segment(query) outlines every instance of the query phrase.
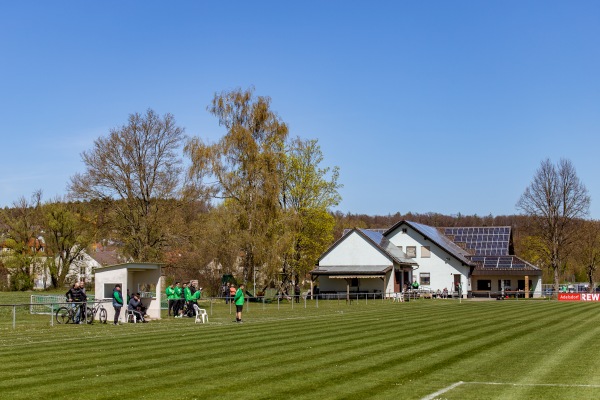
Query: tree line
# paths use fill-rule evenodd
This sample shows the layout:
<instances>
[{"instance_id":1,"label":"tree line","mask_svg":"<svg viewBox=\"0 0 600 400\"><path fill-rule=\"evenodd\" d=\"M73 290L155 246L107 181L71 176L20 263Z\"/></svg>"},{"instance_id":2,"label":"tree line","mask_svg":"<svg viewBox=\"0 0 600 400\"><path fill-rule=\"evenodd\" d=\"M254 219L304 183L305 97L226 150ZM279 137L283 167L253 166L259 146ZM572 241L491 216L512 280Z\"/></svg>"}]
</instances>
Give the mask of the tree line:
<instances>
[{"instance_id":1,"label":"tree line","mask_svg":"<svg viewBox=\"0 0 600 400\"><path fill-rule=\"evenodd\" d=\"M71 176L66 197L43 202L39 191L30 200L22 199L1 213L4 246L11 249L11 256L2 258L3 267L11 271L12 287L16 289L30 288L37 269L49 269L53 287L64 286L71 265L86 248L102 239L117 243L125 260L144 262L165 262L170 276L181 277L212 274L214 278L224 273L236 273L238 280L247 281L258 274L262 281L297 281L313 267L315 258L332 242L335 219L329 211L341 201L338 167L324 167L324 157L317 140L290 136L288 126L272 109L270 97L255 95L253 89L216 93L208 110L227 131L216 143L209 143L198 137L188 137L171 114L159 115L150 109L143 114L131 114L126 123L94 141L93 147L81 155L86 170ZM38 250L41 246L50 257L43 257Z\"/></svg>"},{"instance_id":2,"label":"tree line","mask_svg":"<svg viewBox=\"0 0 600 400\"><path fill-rule=\"evenodd\" d=\"M94 141L92 148L81 155L85 170L71 176L66 197L43 201L41 192L34 193L30 200L23 198L0 212L2 246L13 251L0 258L0 274L10 272L11 282L0 278L0 286L20 290L32 288L34 274L45 268L49 273L51 287L65 286L72 263L95 243L106 241L117 243L124 260L143 262L164 262L169 279L201 278L204 287L217 291L222 274L234 274L239 281L249 282L257 278L262 286L302 280L314 266L319 256L349 227L385 229L404 219L439 227L512 225L515 250L519 256L544 269L544 281L552 281L557 286L560 279L595 282L600 232L598 222L586 219L590 201L586 188L579 180L570 161L562 160L555 165L549 160L544 161L516 205L523 215L493 216L396 213L382 217L331 211L340 203L339 167L325 167L324 157L317 140L290 136L288 126L272 108L270 97L254 95L254 89L237 89L216 94L207 109L226 131L217 142L210 143L199 137L188 137L171 114L159 115L151 109L130 115L126 123Z\"/></svg>"}]
</instances>

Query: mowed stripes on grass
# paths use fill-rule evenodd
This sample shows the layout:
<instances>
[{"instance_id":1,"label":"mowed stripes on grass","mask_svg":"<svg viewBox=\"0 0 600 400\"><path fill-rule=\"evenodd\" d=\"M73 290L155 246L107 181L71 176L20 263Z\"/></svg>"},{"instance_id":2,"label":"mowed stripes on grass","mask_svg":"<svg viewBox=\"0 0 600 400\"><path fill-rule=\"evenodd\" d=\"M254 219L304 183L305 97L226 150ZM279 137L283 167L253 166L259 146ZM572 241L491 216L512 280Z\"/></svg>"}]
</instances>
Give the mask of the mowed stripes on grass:
<instances>
[{"instance_id":1,"label":"mowed stripes on grass","mask_svg":"<svg viewBox=\"0 0 600 400\"><path fill-rule=\"evenodd\" d=\"M459 382L463 383L443 393L439 398L456 399L506 398L523 399L589 397L600 395L600 363L595 356L600 348L598 341L600 304L541 301L465 302L434 300L420 300L407 303L375 302L346 304L335 301L310 303L307 308L271 305L264 307L252 304L243 324L235 324L227 306L215 304L209 325L196 324L188 319L154 321L147 324L40 327L3 331L0 340L0 393L7 398L70 398L113 399L117 397L157 399L169 398L204 399L231 397L262 399L422 398Z\"/></svg>"}]
</instances>

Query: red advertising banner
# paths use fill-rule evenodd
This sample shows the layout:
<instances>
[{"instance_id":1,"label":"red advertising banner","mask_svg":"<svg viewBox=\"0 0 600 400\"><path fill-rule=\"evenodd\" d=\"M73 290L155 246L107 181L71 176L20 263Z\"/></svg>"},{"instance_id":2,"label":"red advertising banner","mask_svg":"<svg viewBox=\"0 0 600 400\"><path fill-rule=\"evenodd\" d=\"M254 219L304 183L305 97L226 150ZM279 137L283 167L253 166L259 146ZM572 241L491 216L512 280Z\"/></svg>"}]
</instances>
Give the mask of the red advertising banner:
<instances>
[{"instance_id":1,"label":"red advertising banner","mask_svg":"<svg viewBox=\"0 0 600 400\"><path fill-rule=\"evenodd\" d=\"M558 293L558 301L600 301L600 293Z\"/></svg>"},{"instance_id":2,"label":"red advertising banner","mask_svg":"<svg viewBox=\"0 0 600 400\"><path fill-rule=\"evenodd\" d=\"M581 301L581 294L579 293L559 293L558 296L558 300L561 301Z\"/></svg>"}]
</instances>

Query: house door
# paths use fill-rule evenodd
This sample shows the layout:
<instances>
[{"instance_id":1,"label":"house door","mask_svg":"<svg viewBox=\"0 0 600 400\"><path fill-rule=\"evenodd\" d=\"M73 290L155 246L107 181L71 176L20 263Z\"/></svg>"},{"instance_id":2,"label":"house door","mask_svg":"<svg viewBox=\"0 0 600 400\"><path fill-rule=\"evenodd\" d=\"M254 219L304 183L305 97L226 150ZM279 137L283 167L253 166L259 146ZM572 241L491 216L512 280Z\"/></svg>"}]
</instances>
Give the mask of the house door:
<instances>
[{"instance_id":1,"label":"house door","mask_svg":"<svg viewBox=\"0 0 600 400\"><path fill-rule=\"evenodd\" d=\"M454 290L455 292L459 292L461 288L460 286L461 284L461 274L454 274Z\"/></svg>"},{"instance_id":2,"label":"house door","mask_svg":"<svg viewBox=\"0 0 600 400\"><path fill-rule=\"evenodd\" d=\"M400 292L401 290L401 272L396 270L395 269L394 287L394 292Z\"/></svg>"}]
</instances>

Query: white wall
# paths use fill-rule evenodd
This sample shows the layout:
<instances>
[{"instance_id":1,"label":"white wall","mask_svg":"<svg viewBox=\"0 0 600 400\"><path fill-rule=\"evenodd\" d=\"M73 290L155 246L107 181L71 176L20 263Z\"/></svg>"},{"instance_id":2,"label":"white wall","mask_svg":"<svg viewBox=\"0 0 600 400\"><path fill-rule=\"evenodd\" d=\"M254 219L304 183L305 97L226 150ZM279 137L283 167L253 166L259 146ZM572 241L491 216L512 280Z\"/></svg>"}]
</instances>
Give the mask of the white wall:
<instances>
[{"instance_id":1,"label":"white wall","mask_svg":"<svg viewBox=\"0 0 600 400\"><path fill-rule=\"evenodd\" d=\"M125 268L120 269L96 271L95 280L95 292L96 300L110 299L111 301L103 304L107 311L108 323L112 322L114 318L114 309L112 305L112 294L112 290L116 284L121 284L122 292L123 302L126 303L126 292L124 288L124 284L126 280L127 271ZM120 319L123 323L125 320L125 315L126 304L124 305L121 311Z\"/></svg>"},{"instance_id":2,"label":"white wall","mask_svg":"<svg viewBox=\"0 0 600 400\"><path fill-rule=\"evenodd\" d=\"M407 225L402 225L393 232L387 236L391 243L397 246L401 246L403 251L406 253L406 246L416 246L416 256L415 260L418 264L418 268L413 270L413 279L417 279L420 284L420 274L425 273L430 273L430 285L420 285L421 288L435 291L447 288L450 293L453 289L455 274L460 274L461 278L464 296L471 288L468 276L470 268L464 265L440 247L429 240L425 240L422 234L419 233ZM422 246L429 246L430 250L430 257L422 257ZM406 233L402 232L402 228L408 229Z\"/></svg>"},{"instance_id":3,"label":"white wall","mask_svg":"<svg viewBox=\"0 0 600 400\"><path fill-rule=\"evenodd\" d=\"M142 298L142 302L147 308L147 313L151 318L160 319L160 297L162 294L162 278L160 275L160 269L136 270L131 270L127 264L111 267L97 269L95 275L95 287L96 299L112 299L112 288L118 283L122 285L123 302L126 303L127 295L127 288L132 293L137 292L140 284L149 283L155 285L156 289L157 297L153 298ZM112 321L114 317L114 309L111 302L104 304L108 314L108 320ZM124 304L120 318L121 322L125 320L125 311L128 304Z\"/></svg>"},{"instance_id":4,"label":"white wall","mask_svg":"<svg viewBox=\"0 0 600 400\"><path fill-rule=\"evenodd\" d=\"M319 266L346 265L391 265L390 259L379 250L368 242L356 232L351 232L344 240L337 244L335 248L328 254L319 261Z\"/></svg>"},{"instance_id":5,"label":"white wall","mask_svg":"<svg viewBox=\"0 0 600 400\"><path fill-rule=\"evenodd\" d=\"M349 291L354 292L358 291L373 293L376 289L379 293L384 291L384 283L382 278L359 278L359 287L351 286ZM318 279L318 285L321 292L327 291L344 292L347 290L347 283L346 279L331 279L325 276L320 276ZM389 287L390 272L388 273L386 279L387 286ZM392 285L392 291L393 289L393 283ZM386 293L388 290L386 287Z\"/></svg>"}]
</instances>

